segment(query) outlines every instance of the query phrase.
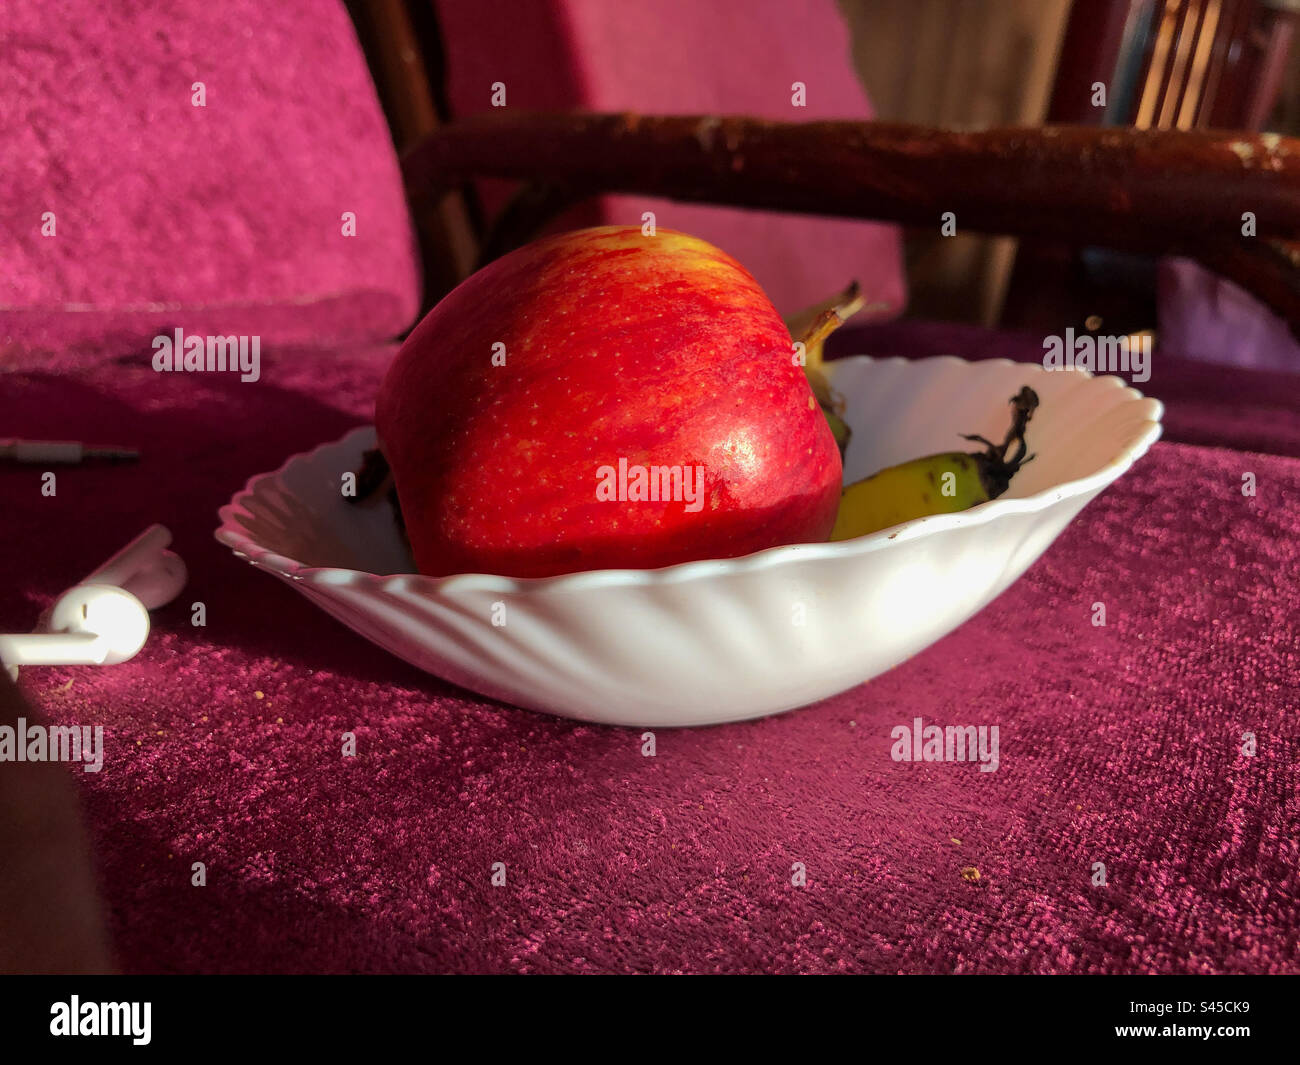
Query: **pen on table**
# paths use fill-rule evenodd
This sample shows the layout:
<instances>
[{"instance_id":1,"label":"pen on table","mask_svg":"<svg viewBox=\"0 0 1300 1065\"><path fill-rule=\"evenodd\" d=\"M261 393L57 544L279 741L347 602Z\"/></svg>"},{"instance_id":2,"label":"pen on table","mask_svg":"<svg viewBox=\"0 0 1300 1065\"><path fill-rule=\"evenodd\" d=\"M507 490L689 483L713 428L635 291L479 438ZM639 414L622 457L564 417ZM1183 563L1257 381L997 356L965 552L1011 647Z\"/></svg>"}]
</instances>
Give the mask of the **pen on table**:
<instances>
[{"instance_id":1,"label":"pen on table","mask_svg":"<svg viewBox=\"0 0 1300 1065\"><path fill-rule=\"evenodd\" d=\"M10 439L0 439L0 463L5 462L21 464L58 464L63 465L78 464L84 461L98 461L114 463L135 461L140 457L137 449L113 445L88 445L78 441L45 441Z\"/></svg>"}]
</instances>

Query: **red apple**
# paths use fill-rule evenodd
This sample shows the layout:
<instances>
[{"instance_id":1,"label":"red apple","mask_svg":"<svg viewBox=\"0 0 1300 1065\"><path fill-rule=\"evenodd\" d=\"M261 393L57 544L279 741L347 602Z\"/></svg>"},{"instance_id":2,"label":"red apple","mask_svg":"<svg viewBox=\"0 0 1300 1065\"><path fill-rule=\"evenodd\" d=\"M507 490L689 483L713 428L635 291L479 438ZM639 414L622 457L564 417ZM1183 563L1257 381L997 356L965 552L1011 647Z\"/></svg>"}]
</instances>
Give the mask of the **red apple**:
<instances>
[{"instance_id":1,"label":"red apple","mask_svg":"<svg viewBox=\"0 0 1300 1065\"><path fill-rule=\"evenodd\" d=\"M530 578L598 568L654 568L691 560L734 557L778 545L827 540L834 524L841 488L841 460L835 441L792 349L789 331L757 283L734 259L702 240L664 229L649 237L636 227L600 227L545 238L495 261L459 285L428 314L406 341L382 383L376 417L381 448L391 467L417 567L432 576L474 571Z\"/></svg>"}]
</instances>

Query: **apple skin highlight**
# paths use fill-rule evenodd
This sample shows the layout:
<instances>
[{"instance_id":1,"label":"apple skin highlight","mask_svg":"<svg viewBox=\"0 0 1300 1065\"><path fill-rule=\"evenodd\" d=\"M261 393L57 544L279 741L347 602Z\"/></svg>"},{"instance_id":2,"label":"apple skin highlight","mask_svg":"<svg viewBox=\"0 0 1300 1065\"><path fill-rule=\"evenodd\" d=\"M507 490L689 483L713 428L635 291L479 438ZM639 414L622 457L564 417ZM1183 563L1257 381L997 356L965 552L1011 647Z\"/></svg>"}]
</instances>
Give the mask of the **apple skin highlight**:
<instances>
[{"instance_id":1,"label":"apple skin highlight","mask_svg":"<svg viewBox=\"0 0 1300 1065\"><path fill-rule=\"evenodd\" d=\"M548 237L504 256L468 278L431 310L405 342L382 383L375 412L380 445L390 464L418 570L432 576L477 572L529 578L604 568L655 568L693 560L735 557L774 546L827 540L834 524L843 479L839 451L797 360L785 324L756 281L730 256L702 240L661 228L649 237L638 227L600 227ZM693 511L685 499L612 501L597 494L601 467L619 468L703 469L703 495Z\"/></svg>"}]
</instances>

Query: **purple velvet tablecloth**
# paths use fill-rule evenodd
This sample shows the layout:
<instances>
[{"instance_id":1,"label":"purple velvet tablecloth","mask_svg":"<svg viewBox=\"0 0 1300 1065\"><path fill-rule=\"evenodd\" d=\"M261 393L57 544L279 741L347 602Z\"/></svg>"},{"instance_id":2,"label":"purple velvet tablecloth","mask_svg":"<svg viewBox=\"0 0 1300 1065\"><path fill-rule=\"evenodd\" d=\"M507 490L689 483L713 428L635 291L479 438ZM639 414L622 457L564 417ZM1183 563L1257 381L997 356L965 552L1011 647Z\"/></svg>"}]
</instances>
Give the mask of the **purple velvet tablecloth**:
<instances>
[{"instance_id":1,"label":"purple velvet tablecloth","mask_svg":"<svg viewBox=\"0 0 1300 1065\"><path fill-rule=\"evenodd\" d=\"M262 383L152 373L145 354L127 352L72 373L47 364L0 376L0 424L16 435L114 440L143 448L139 466L65 470L54 498L42 496L37 468L0 469L0 632L27 629L45 604L151 521L168 524L192 574L181 600L158 612L146 650L121 667L25 670L23 690L53 722L105 725L107 753L101 773L70 772L82 792L117 956L127 971L615 971L1300 972L1300 739L1297 734L1300 460L1164 442L1089 507L1020 582L961 629L885 677L814 706L755 723L658 734L656 757L642 757L640 732L580 725L489 702L415 671L337 624L286 587L235 560L211 538L216 509L249 477L366 419L390 347L329 354L265 350ZM893 761L891 731L920 717L928 723L999 725L1000 767ZM356 733L357 757L341 758L340 735ZM192 602L206 603L207 627L191 626ZM206 863L207 886L191 886L193 862ZM1259 494L1242 496L1242 473L1255 473ZM505 886L491 884L496 862L505 863Z\"/></svg>"}]
</instances>

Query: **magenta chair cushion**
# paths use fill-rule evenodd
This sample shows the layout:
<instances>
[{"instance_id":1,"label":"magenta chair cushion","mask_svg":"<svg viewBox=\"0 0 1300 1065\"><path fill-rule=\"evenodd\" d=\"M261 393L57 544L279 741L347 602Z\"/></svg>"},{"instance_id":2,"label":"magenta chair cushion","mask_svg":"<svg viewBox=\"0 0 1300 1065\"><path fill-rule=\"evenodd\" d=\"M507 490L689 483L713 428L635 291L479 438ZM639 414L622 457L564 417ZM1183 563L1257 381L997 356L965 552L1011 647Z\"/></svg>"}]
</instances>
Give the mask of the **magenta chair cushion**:
<instances>
[{"instance_id":1,"label":"magenta chair cushion","mask_svg":"<svg viewBox=\"0 0 1300 1065\"><path fill-rule=\"evenodd\" d=\"M509 109L748 114L783 120L872 117L871 107L852 69L848 32L832 0L697 3L692 0L538 0L534 2L435 0L448 66L448 88L452 109L460 116L491 110L492 85L504 82ZM784 314L823 300L857 277L872 301L889 305L875 316L897 315L906 297L897 226L673 203L644 197L606 197L574 220L591 224L641 224L643 211L655 211L657 225L693 233L722 247L750 270ZM806 107L792 106L793 83L806 85ZM484 192L488 210L501 206L502 189L490 188Z\"/></svg>"},{"instance_id":2,"label":"magenta chair cushion","mask_svg":"<svg viewBox=\"0 0 1300 1065\"><path fill-rule=\"evenodd\" d=\"M1300 346L1285 321L1236 284L1213 273L1188 258L1162 258L1157 271L1158 333L1161 345L1202 362L1300 375Z\"/></svg>"},{"instance_id":3,"label":"magenta chair cushion","mask_svg":"<svg viewBox=\"0 0 1300 1065\"><path fill-rule=\"evenodd\" d=\"M0 330L0 342L55 347L106 334L147 335L176 324L192 332L262 332L281 339L312 340L392 336L409 324L418 310L419 280L416 251L393 145L351 23L341 3L182 0L108 7L74 0L9 0L0 45ZM343 212L356 214L356 236L343 236ZM205 84L206 107L193 106L193 83ZM46 211L54 214L54 236L42 234Z\"/></svg>"}]
</instances>

